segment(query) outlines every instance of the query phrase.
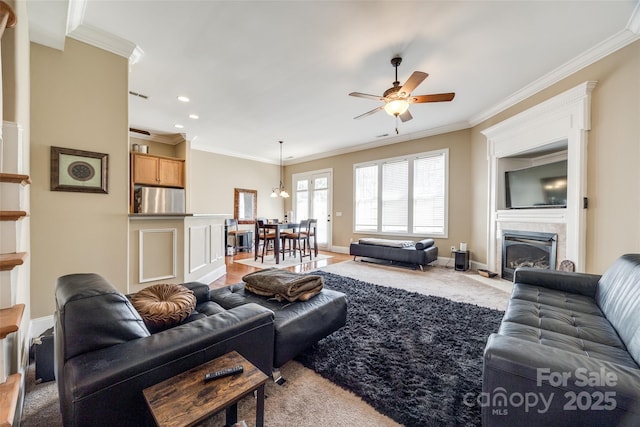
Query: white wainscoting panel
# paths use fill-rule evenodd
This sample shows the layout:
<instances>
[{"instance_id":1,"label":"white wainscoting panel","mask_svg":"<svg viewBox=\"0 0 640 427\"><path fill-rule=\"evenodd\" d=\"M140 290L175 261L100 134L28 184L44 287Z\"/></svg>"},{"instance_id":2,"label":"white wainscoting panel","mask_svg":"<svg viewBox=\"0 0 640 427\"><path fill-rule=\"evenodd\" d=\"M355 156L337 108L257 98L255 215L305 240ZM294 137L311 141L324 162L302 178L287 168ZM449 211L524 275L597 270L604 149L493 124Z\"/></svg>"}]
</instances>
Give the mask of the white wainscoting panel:
<instances>
[{"instance_id":1,"label":"white wainscoting panel","mask_svg":"<svg viewBox=\"0 0 640 427\"><path fill-rule=\"evenodd\" d=\"M209 225L195 225L189 227L189 274L207 266L210 262L209 251Z\"/></svg>"},{"instance_id":2,"label":"white wainscoting panel","mask_svg":"<svg viewBox=\"0 0 640 427\"><path fill-rule=\"evenodd\" d=\"M139 283L151 282L151 281L175 278L177 275L177 228L165 228L163 229L147 229L139 230Z\"/></svg>"}]
</instances>

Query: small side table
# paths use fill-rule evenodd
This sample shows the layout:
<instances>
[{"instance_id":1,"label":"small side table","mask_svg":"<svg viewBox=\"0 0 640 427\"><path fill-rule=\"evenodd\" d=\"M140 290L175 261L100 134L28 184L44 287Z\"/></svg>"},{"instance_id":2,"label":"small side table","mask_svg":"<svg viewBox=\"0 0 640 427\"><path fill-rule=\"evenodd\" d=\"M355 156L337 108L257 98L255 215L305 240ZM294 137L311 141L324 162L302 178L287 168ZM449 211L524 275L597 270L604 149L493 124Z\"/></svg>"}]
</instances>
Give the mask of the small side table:
<instances>
[{"instance_id":1,"label":"small side table","mask_svg":"<svg viewBox=\"0 0 640 427\"><path fill-rule=\"evenodd\" d=\"M454 263L456 272L457 271L467 271L469 268L469 252L467 251L456 251L454 252L455 256L455 261Z\"/></svg>"},{"instance_id":2,"label":"small side table","mask_svg":"<svg viewBox=\"0 0 640 427\"><path fill-rule=\"evenodd\" d=\"M176 427L191 426L215 414L223 409L226 409L226 425L231 426L237 422L237 402L244 397L256 391L257 395L256 406L256 427L263 427L264 421L264 388L268 377L261 371L238 353L233 351L211 361L143 390L144 396L158 426L165 427ZM206 373L228 368L241 364L245 372L204 383L204 377Z\"/></svg>"}]
</instances>

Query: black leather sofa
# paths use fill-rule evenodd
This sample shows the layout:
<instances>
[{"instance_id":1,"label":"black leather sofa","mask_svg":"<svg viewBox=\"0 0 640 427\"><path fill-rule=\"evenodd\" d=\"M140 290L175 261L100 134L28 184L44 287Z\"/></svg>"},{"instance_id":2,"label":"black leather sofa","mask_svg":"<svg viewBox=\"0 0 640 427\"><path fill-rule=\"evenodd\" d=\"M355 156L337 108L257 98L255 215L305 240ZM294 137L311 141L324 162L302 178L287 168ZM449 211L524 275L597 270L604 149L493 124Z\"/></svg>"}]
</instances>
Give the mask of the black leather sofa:
<instances>
[{"instance_id":1,"label":"black leather sofa","mask_svg":"<svg viewBox=\"0 0 640 427\"><path fill-rule=\"evenodd\" d=\"M466 404L481 405L483 426L639 426L640 420L640 254L628 254L619 258L602 276L525 268L516 269L512 295L498 332L489 337L484 354L482 395L475 399L467 399Z\"/></svg>"},{"instance_id":2,"label":"black leather sofa","mask_svg":"<svg viewBox=\"0 0 640 427\"><path fill-rule=\"evenodd\" d=\"M120 293L102 277L96 274L73 274L59 278L56 287L55 338L55 367L61 413L64 426L136 426L155 425L142 393L143 389L231 351L236 350L268 375L273 365L274 323L274 312L257 304L249 304L227 309L209 300L209 286L199 283L184 284L194 292L197 302L195 312L180 325L151 334L126 296Z\"/></svg>"},{"instance_id":3,"label":"black leather sofa","mask_svg":"<svg viewBox=\"0 0 640 427\"><path fill-rule=\"evenodd\" d=\"M438 249L433 239L425 239L418 242L409 242L385 239L368 238L364 238L350 244L350 254L356 259L357 256L388 261L396 264L418 266L422 271L424 266L437 260L438 254Z\"/></svg>"}]
</instances>

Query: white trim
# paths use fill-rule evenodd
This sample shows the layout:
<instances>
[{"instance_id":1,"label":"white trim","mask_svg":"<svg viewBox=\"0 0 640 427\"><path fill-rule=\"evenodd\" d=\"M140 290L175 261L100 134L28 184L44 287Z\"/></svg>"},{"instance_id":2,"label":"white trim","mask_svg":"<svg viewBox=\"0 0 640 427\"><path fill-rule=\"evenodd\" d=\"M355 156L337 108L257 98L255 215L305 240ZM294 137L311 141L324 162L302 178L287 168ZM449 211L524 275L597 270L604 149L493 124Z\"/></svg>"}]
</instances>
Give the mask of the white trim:
<instances>
[{"instance_id":1,"label":"white trim","mask_svg":"<svg viewBox=\"0 0 640 427\"><path fill-rule=\"evenodd\" d=\"M81 25L85 15L86 9L87 0L69 0L68 3L67 18L66 29L66 33L69 34Z\"/></svg>"},{"instance_id":2,"label":"white trim","mask_svg":"<svg viewBox=\"0 0 640 427\"><path fill-rule=\"evenodd\" d=\"M468 123L471 128L509 108L592 64L628 45L640 39L640 4L639 2L630 18L626 28L594 46L547 74L532 82L499 103L470 118Z\"/></svg>"},{"instance_id":3,"label":"white trim","mask_svg":"<svg viewBox=\"0 0 640 427\"><path fill-rule=\"evenodd\" d=\"M323 221L327 221L327 241L324 245L319 245L320 249L327 249L332 247L333 225L334 218L335 216L333 210L333 196L334 192L333 188L333 168L327 168L323 169L300 173L292 174L291 179L291 208L295 209L297 201L297 193L295 185L299 180L309 180L311 186L313 178L317 175L328 175L328 184L327 211L330 218L318 218L315 212L309 217L318 219L318 222ZM309 199L309 210L311 210L313 201L311 196ZM314 190L310 187L307 192L311 195ZM297 216L297 211L296 214L296 222L300 220Z\"/></svg>"},{"instance_id":4,"label":"white trim","mask_svg":"<svg viewBox=\"0 0 640 427\"><path fill-rule=\"evenodd\" d=\"M586 255L586 212L583 206L583 199L587 194L587 139L590 123L591 93L597 82L587 81L548 100L482 131L487 138L488 180L488 189L487 264L489 269L498 269L497 246L501 240L498 234L498 224L505 221L526 222L541 224L557 223L566 225L566 257L575 263L577 271L584 271ZM567 141L568 179L567 209L528 209L508 211L503 210L501 199L503 187L499 159L526 152L564 140Z\"/></svg>"},{"instance_id":5,"label":"white trim","mask_svg":"<svg viewBox=\"0 0 640 427\"><path fill-rule=\"evenodd\" d=\"M350 250L350 248L349 247L339 246L332 246L330 249L331 252L346 254L349 254Z\"/></svg>"},{"instance_id":6,"label":"white trim","mask_svg":"<svg viewBox=\"0 0 640 427\"><path fill-rule=\"evenodd\" d=\"M209 262L213 263L225 257L225 250L226 242L224 242L224 224L209 224L209 240L210 244L209 249ZM215 248L214 245L216 242L221 245L217 248Z\"/></svg>"},{"instance_id":7,"label":"white trim","mask_svg":"<svg viewBox=\"0 0 640 427\"><path fill-rule=\"evenodd\" d=\"M210 283L216 280L226 274L226 265L223 265L206 274L200 277L194 279L193 281L195 281L203 283Z\"/></svg>"},{"instance_id":8,"label":"white trim","mask_svg":"<svg viewBox=\"0 0 640 427\"><path fill-rule=\"evenodd\" d=\"M209 265L208 259L210 261L209 246L210 248L209 240L211 233L207 233L209 226L207 225L201 225L197 226L189 226L189 273L192 273ZM201 250L203 250L196 260L196 251L195 242L196 232L203 238ZM196 265L192 263L200 261L200 264Z\"/></svg>"},{"instance_id":9,"label":"white trim","mask_svg":"<svg viewBox=\"0 0 640 427\"><path fill-rule=\"evenodd\" d=\"M77 26L74 30L68 33L67 36L77 40L126 58L137 61L140 59L143 52L136 44L125 39L112 34L99 28L88 25L82 24Z\"/></svg>"},{"instance_id":10,"label":"white trim","mask_svg":"<svg viewBox=\"0 0 640 427\"><path fill-rule=\"evenodd\" d=\"M169 279L177 277L177 228L168 228L166 229L143 229L139 230L139 284L159 280ZM172 273L166 276L152 277L144 277L144 235L152 233L171 233L172 237Z\"/></svg>"},{"instance_id":11,"label":"white trim","mask_svg":"<svg viewBox=\"0 0 640 427\"><path fill-rule=\"evenodd\" d=\"M450 156L449 148L444 148L424 152L362 162L352 164L352 171L353 189L352 198L352 233L359 234L389 236L403 236L416 238L417 237L448 238L449 208ZM409 195L408 230L405 232L389 232L381 231L382 198L378 196L378 219L377 230L373 231L359 230L356 229L356 218L357 214L356 207L356 172L358 168L376 166L378 169L378 192L381 193L382 189L382 179L381 166L386 163L398 162L397 161L409 161ZM412 232L413 223L413 203L415 199L413 197L413 185L414 161L423 158L434 157L444 155L444 172L445 178L444 187L444 212L443 233L434 233L428 234Z\"/></svg>"}]
</instances>

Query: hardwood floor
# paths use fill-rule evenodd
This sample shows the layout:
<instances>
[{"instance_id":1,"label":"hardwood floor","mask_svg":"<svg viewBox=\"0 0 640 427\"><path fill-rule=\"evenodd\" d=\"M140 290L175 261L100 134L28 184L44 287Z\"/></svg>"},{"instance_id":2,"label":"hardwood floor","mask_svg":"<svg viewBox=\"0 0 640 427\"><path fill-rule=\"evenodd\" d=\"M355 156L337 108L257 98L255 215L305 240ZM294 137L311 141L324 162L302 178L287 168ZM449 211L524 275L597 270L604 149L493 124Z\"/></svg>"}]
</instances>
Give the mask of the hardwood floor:
<instances>
[{"instance_id":1,"label":"hardwood floor","mask_svg":"<svg viewBox=\"0 0 640 427\"><path fill-rule=\"evenodd\" d=\"M214 289L241 282L243 276L250 273L261 269L254 267L234 262L234 261L253 257L253 252L241 252L233 256L226 256L225 261L227 273L215 281L210 283L210 287ZM352 255L323 251L319 252L323 254L332 256L332 258L324 259L286 268L287 270L302 273L314 270L318 268L352 259Z\"/></svg>"}]
</instances>

